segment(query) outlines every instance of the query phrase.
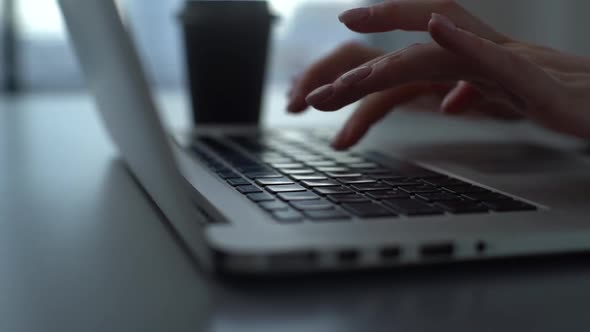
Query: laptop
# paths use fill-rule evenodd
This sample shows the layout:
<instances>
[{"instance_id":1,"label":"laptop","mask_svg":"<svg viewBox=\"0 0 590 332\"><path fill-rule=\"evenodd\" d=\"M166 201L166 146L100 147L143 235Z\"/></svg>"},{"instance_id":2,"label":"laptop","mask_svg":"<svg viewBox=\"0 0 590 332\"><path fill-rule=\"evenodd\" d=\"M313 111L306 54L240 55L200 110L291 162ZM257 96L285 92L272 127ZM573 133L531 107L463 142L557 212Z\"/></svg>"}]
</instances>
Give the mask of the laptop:
<instances>
[{"instance_id":1,"label":"laptop","mask_svg":"<svg viewBox=\"0 0 590 332\"><path fill-rule=\"evenodd\" d=\"M524 147L508 139L503 147L520 146L517 150L489 149L483 154L457 142L452 149L439 145L443 141L461 142L461 131L485 131L477 125L434 133L422 132L421 156L441 156L448 153L448 158L410 158L398 151L419 151L404 143L370 142L348 152L336 152L329 147L327 134L320 130L268 130L246 127L197 127L190 133L167 133L162 125L136 50L114 2L110 0L59 0L70 36L105 126L131 172L166 217L185 245L207 271L254 276L395 267L586 251L590 248L590 169L586 160L569 152L549 153L543 148ZM505 167L512 162L519 167Z\"/></svg>"}]
</instances>

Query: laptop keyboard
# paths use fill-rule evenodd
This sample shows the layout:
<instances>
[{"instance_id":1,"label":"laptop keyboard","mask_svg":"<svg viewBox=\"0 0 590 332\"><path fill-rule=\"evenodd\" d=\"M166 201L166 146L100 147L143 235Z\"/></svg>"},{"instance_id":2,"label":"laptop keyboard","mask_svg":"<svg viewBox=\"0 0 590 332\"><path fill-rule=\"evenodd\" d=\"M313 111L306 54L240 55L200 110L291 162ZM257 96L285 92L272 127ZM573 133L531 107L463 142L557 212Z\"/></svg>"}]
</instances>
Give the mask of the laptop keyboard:
<instances>
[{"instance_id":1,"label":"laptop keyboard","mask_svg":"<svg viewBox=\"0 0 590 332\"><path fill-rule=\"evenodd\" d=\"M396 160L374 153L363 154L352 152L338 152L331 149L324 138L310 134L303 139L293 139L285 135L206 137L199 137L191 148L195 155L222 179L281 223L334 220L345 221L352 218L371 219L450 214L497 213L537 210L535 206L469 183L402 161Z\"/></svg>"}]
</instances>

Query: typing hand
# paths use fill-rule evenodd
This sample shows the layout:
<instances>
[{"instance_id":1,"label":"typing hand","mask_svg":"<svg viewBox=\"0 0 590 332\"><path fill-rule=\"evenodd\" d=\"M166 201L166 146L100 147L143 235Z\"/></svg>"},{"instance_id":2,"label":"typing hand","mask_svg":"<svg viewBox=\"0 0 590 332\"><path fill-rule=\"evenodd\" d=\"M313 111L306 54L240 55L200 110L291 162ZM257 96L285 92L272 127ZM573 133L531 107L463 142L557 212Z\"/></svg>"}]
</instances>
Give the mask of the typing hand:
<instances>
[{"instance_id":1,"label":"typing hand","mask_svg":"<svg viewBox=\"0 0 590 332\"><path fill-rule=\"evenodd\" d=\"M440 109L446 113L453 114L475 107L481 110L507 117L525 116L548 128L564 133L585 138L590 137L590 60L542 47L516 41L494 30L451 0L392 0L371 7L354 9L343 13L339 18L349 29L364 33L400 30L429 32L435 42L424 44L417 44L393 53L382 55L375 50L348 45L312 67L294 85L290 110L294 112L302 111L308 104L322 111L334 111L363 98L363 102L334 140L333 145L336 149L346 149L357 143L373 124L378 121L394 107L419 95L430 93L445 93Z\"/></svg>"}]
</instances>

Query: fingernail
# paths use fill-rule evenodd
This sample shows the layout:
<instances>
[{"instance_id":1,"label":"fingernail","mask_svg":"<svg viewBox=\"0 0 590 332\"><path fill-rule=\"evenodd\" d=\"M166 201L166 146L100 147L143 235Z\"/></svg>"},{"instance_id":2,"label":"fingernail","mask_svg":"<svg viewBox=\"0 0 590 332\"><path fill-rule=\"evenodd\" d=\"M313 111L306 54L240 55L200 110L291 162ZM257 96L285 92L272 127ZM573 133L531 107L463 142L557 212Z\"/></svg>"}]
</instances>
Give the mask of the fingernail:
<instances>
[{"instance_id":1,"label":"fingernail","mask_svg":"<svg viewBox=\"0 0 590 332\"><path fill-rule=\"evenodd\" d=\"M313 105L320 103L332 96L334 92L334 88L330 83L329 85L325 85L317 89L312 92L307 96L306 100L308 104Z\"/></svg>"},{"instance_id":2,"label":"fingernail","mask_svg":"<svg viewBox=\"0 0 590 332\"><path fill-rule=\"evenodd\" d=\"M355 8L357 9L352 9L344 12L339 15L339 19L341 23L348 24L354 23L367 19L370 15L370 9L368 8Z\"/></svg>"},{"instance_id":3,"label":"fingernail","mask_svg":"<svg viewBox=\"0 0 590 332\"><path fill-rule=\"evenodd\" d=\"M353 70L348 72L341 76L340 80L343 85L348 86L352 85L361 81L366 78L371 74L373 70L372 67L366 66L365 66Z\"/></svg>"},{"instance_id":4,"label":"fingernail","mask_svg":"<svg viewBox=\"0 0 590 332\"><path fill-rule=\"evenodd\" d=\"M450 31L453 31L457 29L456 25L446 16L440 14L434 13L432 15L432 19L437 20L441 25L441 26Z\"/></svg>"}]
</instances>

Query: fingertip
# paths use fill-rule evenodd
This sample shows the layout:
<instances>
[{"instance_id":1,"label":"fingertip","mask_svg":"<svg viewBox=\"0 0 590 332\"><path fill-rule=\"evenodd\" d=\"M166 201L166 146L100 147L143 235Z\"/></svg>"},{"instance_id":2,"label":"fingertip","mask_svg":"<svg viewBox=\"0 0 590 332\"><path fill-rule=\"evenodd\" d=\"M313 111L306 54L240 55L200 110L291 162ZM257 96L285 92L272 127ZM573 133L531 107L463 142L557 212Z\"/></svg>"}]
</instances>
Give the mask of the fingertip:
<instances>
[{"instance_id":1,"label":"fingertip","mask_svg":"<svg viewBox=\"0 0 590 332\"><path fill-rule=\"evenodd\" d=\"M331 147L335 150L340 151L344 151L350 149L354 144L354 142L350 142L348 139L344 138L342 139L334 139L332 143L331 142Z\"/></svg>"},{"instance_id":2,"label":"fingertip","mask_svg":"<svg viewBox=\"0 0 590 332\"><path fill-rule=\"evenodd\" d=\"M338 133L333 139L331 145L332 148L339 151L342 150L346 149L346 142L348 134L348 125L345 125Z\"/></svg>"},{"instance_id":3,"label":"fingertip","mask_svg":"<svg viewBox=\"0 0 590 332\"><path fill-rule=\"evenodd\" d=\"M298 101L294 101L290 103L289 103L287 107L287 112L291 114L298 114L303 112L309 106L304 102Z\"/></svg>"},{"instance_id":4,"label":"fingertip","mask_svg":"<svg viewBox=\"0 0 590 332\"><path fill-rule=\"evenodd\" d=\"M449 34L452 34L458 30L458 29L454 22L452 21L446 16L436 13L432 13L431 17L428 23L428 30L431 35L436 39L437 38L444 37Z\"/></svg>"},{"instance_id":5,"label":"fingertip","mask_svg":"<svg viewBox=\"0 0 590 332\"><path fill-rule=\"evenodd\" d=\"M436 26L435 13L432 13L431 17L428 22L427 27L427 28L430 33L435 27Z\"/></svg>"},{"instance_id":6,"label":"fingertip","mask_svg":"<svg viewBox=\"0 0 590 332\"><path fill-rule=\"evenodd\" d=\"M371 15L371 7L362 7L360 8L356 8L345 11L341 13L338 17L339 21L344 24L350 24L362 22L368 19Z\"/></svg>"},{"instance_id":7,"label":"fingertip","mask_svg":"<svg viewBox=\"0 0 590 332\"><path fill-rule=\"evenodd\" d=\"M456 109L451 102L451 100L447 98L446 98L441 102L440 109L440 113L449 115L452 114L458 113L457 111L456 113Z\"/></svg>"},{"instance_id":8,"label":"fingertip","mask_svg":"<svg viewBox=\"0 0 590 332\"><path fill-rule=\"evenodd\" d=\"M331 144L331 148L334 150L339 151L343 151L347 149L347 147L341 142L337 141L333 141Z\"/></svg>"}]
</instances>

